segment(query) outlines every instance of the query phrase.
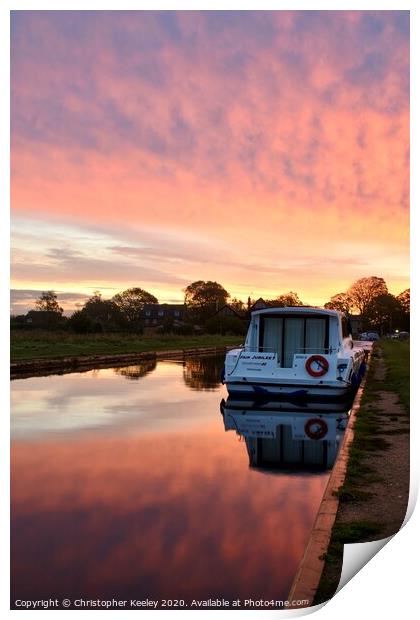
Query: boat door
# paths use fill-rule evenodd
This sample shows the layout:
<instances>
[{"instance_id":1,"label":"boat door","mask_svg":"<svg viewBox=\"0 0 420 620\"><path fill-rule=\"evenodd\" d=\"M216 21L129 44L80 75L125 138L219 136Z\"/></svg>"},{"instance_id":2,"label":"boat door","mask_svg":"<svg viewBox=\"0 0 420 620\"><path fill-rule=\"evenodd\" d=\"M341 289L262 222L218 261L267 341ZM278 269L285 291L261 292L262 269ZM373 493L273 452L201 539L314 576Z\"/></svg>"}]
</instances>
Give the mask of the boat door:
<instances>
[{"instance_id":1,"label":"boat door","mask_svg":"<svg viewBox=\"0 0 420 620\"><path fill-rule=\"evenodd\" d=\"M260 351L277 353L279 366L286 368L291 368L293 364L294 355L300 353L314 354L327 353L328 349L329 330L328 329L328 318L316 316L303 316L291 315L282 317L271 315L261 317L262 322L260 326Z\"/></svg>"}]
</instances>

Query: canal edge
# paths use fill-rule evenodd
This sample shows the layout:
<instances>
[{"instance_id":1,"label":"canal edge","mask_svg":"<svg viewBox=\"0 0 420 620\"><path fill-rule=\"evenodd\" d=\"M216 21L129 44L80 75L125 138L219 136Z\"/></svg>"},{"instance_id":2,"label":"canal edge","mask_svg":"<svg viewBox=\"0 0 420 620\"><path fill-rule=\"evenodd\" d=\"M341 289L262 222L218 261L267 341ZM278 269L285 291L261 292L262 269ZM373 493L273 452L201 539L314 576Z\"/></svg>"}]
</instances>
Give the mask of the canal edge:
<instances>
[{"instance_id":1,"label":"canal edge","mask_svg":"<svg viewBox=\"0 0 420 620\"><path fill-rule=\"evenodd\" d=\"M339 505L338 491L343 484L346 476L350 450L354 436L354 425L360 405L367 379L367 372L362 381L354 401L341 447L322 498L320 506L312 528L310 536L295 576L287 598L289 602L307 600L307 607L311 606L315 597L325 563L324 556L328 549L332 531L336 518Z\"/></svg>"},{"instance_id":2,"label":"canal edge","mask_svg":"<svg viewBox=\"0 0 420 620\"><path fill-rule=\"evenodd\" d=\"M189 357L196 355L201 355L223 353L235 347L234 345L227 345L223 346L214 346L184 349L174 349L158 351L150 351L135 353L110 354L87 356L77 356L58 358L40 358L28 360L23 360L10 363L10 379L27 378L34 376L67 373L90 370L100 368L109 368L120 365L123 366L133 363L151 360L159 360Z\"/></svg>"}]
</instances>

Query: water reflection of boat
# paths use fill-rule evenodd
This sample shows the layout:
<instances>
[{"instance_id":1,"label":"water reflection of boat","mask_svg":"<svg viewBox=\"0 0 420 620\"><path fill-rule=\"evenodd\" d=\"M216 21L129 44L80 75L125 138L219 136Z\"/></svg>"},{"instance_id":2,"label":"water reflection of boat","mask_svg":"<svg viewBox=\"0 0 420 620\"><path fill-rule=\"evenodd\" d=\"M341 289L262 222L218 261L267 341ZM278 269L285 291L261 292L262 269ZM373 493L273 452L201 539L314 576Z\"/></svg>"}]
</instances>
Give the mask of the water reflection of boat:
<instances>
[{"instance_id":1,"label":"water reflection of boat","mask_svg":"<svg viewBox=\"0 0 420 620\"><path fill-rule=\"evenodd\" d=\"M334 412L346 412L350 410L353 402L353 395L347 398L333 399L309 398L305 396L291 396L280 399L275 397L259 398L245 397L232 395L228 397L228 401L230 408L235 408L241 410L247 410L268 411L274 409L278 412L282 411L289 412L317 412L321 413Z\"/></svg>"},{"instance_id":2,"label":"water reflection of boat","mask_svg":"<svg viewBox=\"0 0 420 620\"><path fill-rule=\"evenodd\" d=\"M258 398L291 396L290 395L331 397L335 398L354 394L363 376L365 353L364 348L353 342L346 318L343 314L334 310L326 310L318 308L296 307L292 308L270 308L253 312L244 348L230 350L226 356L223 378L230 395L251 395Z\"/></svg>"},{"instance_id":3,"label":"water reflection of boat","mask_svg":"<svg viewBox=\"0 0 420 620\"><path fill-rule=\"evenodd\" d=\"M260 408L256 402L253 407L243 408L238 402L229 400L221 402L221 411L226 431L234 431L245 440L249 457L250 466L257 468L280 469L329 469L334 464L348 420L348 410L337 408L333 411L319 408L309 408L302 412L286 410L283 403L271 402L264 408Z\"/></svg>"}]
</instances>

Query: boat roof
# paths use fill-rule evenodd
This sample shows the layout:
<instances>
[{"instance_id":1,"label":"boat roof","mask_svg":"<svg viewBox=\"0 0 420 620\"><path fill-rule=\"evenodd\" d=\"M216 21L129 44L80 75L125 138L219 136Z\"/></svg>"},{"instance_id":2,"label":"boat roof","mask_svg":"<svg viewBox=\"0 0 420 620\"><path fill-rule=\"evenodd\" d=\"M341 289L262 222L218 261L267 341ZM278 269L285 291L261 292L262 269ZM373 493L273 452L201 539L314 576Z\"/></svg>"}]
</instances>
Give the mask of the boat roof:
<instances>
[{"instance_id":1,"label":"boat roof","mask_svg":"<svg viewBox=\"0 0 420 620\"><path fill-rule=\"evenodd\" d=\"M301 306L294 306L290 307L270 307L258 310L252 312L252 316L262 315L267 314L313 314L329 316L334 316L336 317L342 315L343 313L337 310L330 310L322 308L315 307Z\"/></svg>"}]
</instances>

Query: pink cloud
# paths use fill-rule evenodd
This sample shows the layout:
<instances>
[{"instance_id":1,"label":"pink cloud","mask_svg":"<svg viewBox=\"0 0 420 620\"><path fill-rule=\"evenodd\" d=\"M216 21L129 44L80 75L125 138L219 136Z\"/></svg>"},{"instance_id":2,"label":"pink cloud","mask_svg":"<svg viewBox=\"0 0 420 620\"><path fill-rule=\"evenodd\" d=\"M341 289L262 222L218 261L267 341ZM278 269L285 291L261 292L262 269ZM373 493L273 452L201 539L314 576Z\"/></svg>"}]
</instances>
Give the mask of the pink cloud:
<instances>
[{"instance_id":1,"label":"pink cloud","mask_svg":"<svg viewBox=\"0 0 420 620\"><path fill-rule=\"evenodd\" d=\"M263 263L276 262L291 269L286 289L300 278L290 259L303 253L323 258L340 255L340 239L376 247L378 257L387 250L402 257L397 269L408 271L408 205L409 185L407 157L409 145L408 72L408 38L401 14L344 12L213 15L183 12L163 16L155 13L102 15L88 18L83 26L75 13L67 22L34 12L16 33L12 68L13 102L12 204L15 213L84 225L113 227L123 239L127 229L150 227L213 238L215 250L223 244L236 248L234 262L249 262L249 250L264 257ZM243 287L249 275L232 273L232 286ZM47 43L57 51L54 63L45 51ZM374 262L366 269L381 270L381 265ZM311 296L311 285L304 285Z\"/></svg>"}]
</instances>

